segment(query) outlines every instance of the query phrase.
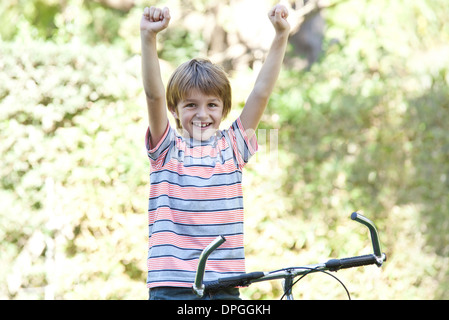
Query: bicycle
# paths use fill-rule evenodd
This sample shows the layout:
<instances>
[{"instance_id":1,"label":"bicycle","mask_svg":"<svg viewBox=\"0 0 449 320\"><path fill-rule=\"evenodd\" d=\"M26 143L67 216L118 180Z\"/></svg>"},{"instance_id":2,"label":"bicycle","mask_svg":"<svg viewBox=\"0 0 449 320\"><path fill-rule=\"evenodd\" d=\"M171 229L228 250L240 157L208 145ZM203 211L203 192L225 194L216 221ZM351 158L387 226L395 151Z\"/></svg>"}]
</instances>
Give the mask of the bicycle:
<instances>
[{"instance_id":1,"label":"bicycle","mask_svg":"<svg viewBox=\"0 0 449 320\"><path fill-rule=\"evenodd\" d=\"M386 260L386 254L381 252L381 249L378 232L373 222L357 212L351 213L351 219L360 223L368 227L370 233L373 249L373 254L337 259L331 259L326 262L318 264L284 268L277 270L266 272L256 272L246 273L236 276L220 278L216 280L203 282L205 268L209 255L222 244L226 241L225 237L220 235L205 248L202 252L199 259L194 283L192 287L193 293L202 298L207 290L211 292L231 287L245 287L257 282L283 279L283 293L281 300L285 297L289 300L293 300L292 287L300 280L310 273L323 272L335 278L345 289L349 299L351 299L349 292L343 283L336 277L327 271L335 272L341 269L345 269L370 265L376 265L380 268ZM297 276L302 276L295 281L294 280Z\"/></svg>"}]
</instances>

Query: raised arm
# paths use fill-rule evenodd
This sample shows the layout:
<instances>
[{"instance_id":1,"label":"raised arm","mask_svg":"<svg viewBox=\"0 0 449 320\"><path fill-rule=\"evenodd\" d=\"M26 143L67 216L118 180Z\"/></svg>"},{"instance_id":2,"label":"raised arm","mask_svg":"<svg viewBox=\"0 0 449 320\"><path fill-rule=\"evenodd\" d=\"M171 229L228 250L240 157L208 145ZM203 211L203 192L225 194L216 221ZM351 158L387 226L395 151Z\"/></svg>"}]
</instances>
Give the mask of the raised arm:
<instances>
[{"instance_id":1,"label":"raised arm","mask_svg":"<svg viewBox=\"0 0 449 320\"><path fill-rule=\"evenodd\" d=\"M140 26L142 54L142 71L143 85L146 97L148 113L150 133L150 143L152 147L156 146L162 137L166 129L168 121L166 105L165 90L161 75L160 67L157 52L157 34L168 26L170 19L170 14L168 8L161 9L153 7L150 8L146 7L142 16Z\"/></svg>"},{"instance_id":2,"label":"raised arm","mask_svg":"<svg viewBox=\"0 0 449 320\"><path fill-rule=\"evenodd\" d=\"M290 26L287 20L288 12L285 6L278 4L270 10L268 16L275 29L276 33L266 59L257 78L253 89L248 98L244 108L240 117L242 123L250 139L254 133L264 112L280 72L286 49L288 41Z\"/></svg>"}]
</instances>

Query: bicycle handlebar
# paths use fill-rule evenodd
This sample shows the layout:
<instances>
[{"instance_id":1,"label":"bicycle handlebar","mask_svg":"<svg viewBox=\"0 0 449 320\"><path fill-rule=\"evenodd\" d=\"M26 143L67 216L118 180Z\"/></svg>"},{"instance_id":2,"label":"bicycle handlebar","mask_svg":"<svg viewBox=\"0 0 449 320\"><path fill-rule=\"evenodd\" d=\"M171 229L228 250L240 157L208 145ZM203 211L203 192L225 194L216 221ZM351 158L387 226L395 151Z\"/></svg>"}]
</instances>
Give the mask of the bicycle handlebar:
<instances>
[{"instance_id":1,"label":"bicycle handlebar","mask_svg":"<svg viewBox=\"0 0 449 320\"><path fill-rule=\"evenodd\" d=\"M343 269L375 264L380 268L386 259L386 255L381 252L380 243L377 230L373 222L357 212L351 213L351 219L365 225L369 228L373 247L374 254L338 259L332 259L324 263L299 267L288 268L270 272L258 272L246 273L236 276L220 278L216 280L212 281L203 282L205 267L208 256L226 240L222 235L218 237L204 249L200 256L194 284L192 288L195 294L202 298L205 290L214 291L231 287L243 286L247 286L252 283L268 280L283 279L313 272L323 271L327 270L332 271Z\"/></svg>"},{"instance_id":2,"label":"bicycle handlebar","mask_svg":"<svg viewBox=\"0 0 449 320\"><path fill-rule=\"evenodd\" d=\"M363 224L369 228L372 242L374 255L378 257L382 257L382 255L380 243L377 230L373 222L368 219L362 215L358 214L357 212L353 212L351 215L351 219Z\"/></svg>"},{"instance_id":3,"label":"bicycle handlebar","mask_svg":"<svg viewBox=\"0 0 449 320\"><path fill-rule=\"evenodd\" d=\"M224 237L220 235L205 248L200 255L196 274L195 281L193 287L193 291L199 296L203 296L205 287L203 283L203 279L205 271L205 268L208 256L217 248L227 240Z\"/></svg>"},{"instance_id":4,"label":"bicycle handlebar","mask_svg":"<svg viewBox=\"0 0 449 320\"><path fill-rule=\"evenodd\" d=\"M336 271L340 269L344 269L348 268L357 267L374 264L378 265L379 261L375 255L371 254L372 255L367 255L348 258L338 259L332 259L326 262L325 265L328 270L332 271Z\"/></svg>"}]
</instances>

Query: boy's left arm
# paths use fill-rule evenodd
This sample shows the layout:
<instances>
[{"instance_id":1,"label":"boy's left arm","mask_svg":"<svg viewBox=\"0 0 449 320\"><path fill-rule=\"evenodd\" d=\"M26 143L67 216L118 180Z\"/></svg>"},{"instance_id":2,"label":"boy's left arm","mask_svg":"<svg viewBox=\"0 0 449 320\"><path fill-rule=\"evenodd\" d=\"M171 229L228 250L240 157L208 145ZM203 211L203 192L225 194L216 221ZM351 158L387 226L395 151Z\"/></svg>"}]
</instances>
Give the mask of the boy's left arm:
<instances>
[{"instance_id":1,"label":"boy's left arm","mask_svg":"<svg viewBox=\"0 0 449 320\"><path fill-rule=\"evenodd\" d=\"M240 117L242 124L250 140L255 131L264 112L280 72L286 49L288 41L290 26L287 20L288 12L285 6L281 5L277 5L271 9L268 15L271 22L275 28L276 34L272 43L270 50L257 78L253 89L247 100L247 101Z\"/></svg>"}]
</instances>

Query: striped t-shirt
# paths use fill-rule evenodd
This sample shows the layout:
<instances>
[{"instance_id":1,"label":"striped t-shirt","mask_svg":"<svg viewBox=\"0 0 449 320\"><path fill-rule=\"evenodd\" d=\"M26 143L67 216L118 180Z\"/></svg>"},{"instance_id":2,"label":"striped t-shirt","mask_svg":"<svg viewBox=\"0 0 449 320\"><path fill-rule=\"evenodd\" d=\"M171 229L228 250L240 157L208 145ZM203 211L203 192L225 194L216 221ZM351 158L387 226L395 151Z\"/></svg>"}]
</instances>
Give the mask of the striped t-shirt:
<instances>
[{"instance_id":1,"label":"striped t-shirt","mask_svg":"<svg viewBox=\"0 0 449 320\"><path fill-rule=\"evenodd\" d=\"M238 118L228 130L219 131L207 141L200 141L184 138L168 125L166 131L157 146L151 149L149 141L149 129L146 136L146 145L151 166L148 216L149 220L149 239L147 287L173 286L178 287L189 287L193 284L199 256L204 248L220 234L228 240L211 254L206 265L205 281L213 280L219 277L236 275L245 272L243 237L243 214L242 169L257 149L256 135L249 141L241 122Z\"/></svg>"}]
</instances>

